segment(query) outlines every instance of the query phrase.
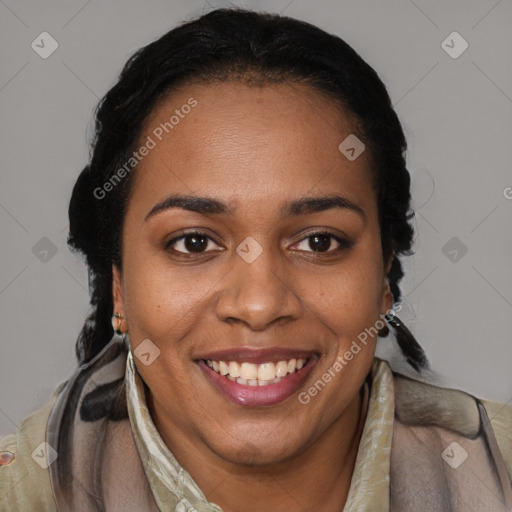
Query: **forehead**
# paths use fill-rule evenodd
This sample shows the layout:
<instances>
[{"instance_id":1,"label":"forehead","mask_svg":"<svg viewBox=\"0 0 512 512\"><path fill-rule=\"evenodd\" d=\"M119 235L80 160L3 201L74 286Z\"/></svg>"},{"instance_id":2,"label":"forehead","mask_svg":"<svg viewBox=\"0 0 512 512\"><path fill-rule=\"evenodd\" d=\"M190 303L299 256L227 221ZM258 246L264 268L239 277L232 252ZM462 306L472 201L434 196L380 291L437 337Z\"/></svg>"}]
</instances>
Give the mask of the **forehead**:
<instances>
[{"instance_id":1,"label":"forehead","mask_svg":"<svg viewBox=\"0 0 512 512\"><path fill-rule=\"evenodd\" d=\"M341 193L370 207L375 200L371 186L371 154L366 148L355 160L350 160L339 148L345 139L354 137L356 129L353 118L334 101L319 93L309 85L289 83L266 85L262 87L251 86L238 82L187 85L173 91L160 101L145 121L138 145L150 147L137 166L134 186L135 194L149 200L157 200L167 194L181 192L222 197L228 202L232 199L239 203L266 198L269 206L300 196L318 193Z\"/></svg>"}]
</instances>

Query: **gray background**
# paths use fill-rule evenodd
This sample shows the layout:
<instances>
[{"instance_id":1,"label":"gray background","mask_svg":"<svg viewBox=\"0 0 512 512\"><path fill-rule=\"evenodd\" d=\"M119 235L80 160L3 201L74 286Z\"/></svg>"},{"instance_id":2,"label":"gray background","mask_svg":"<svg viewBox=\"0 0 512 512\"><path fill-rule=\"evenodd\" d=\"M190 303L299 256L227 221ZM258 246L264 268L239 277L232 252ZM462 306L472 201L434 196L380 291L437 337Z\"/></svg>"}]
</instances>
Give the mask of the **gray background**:
<instances>
[{"instance_id":1,"label":"gray background","mask_svg":"<svg viewBox=\"0 0 512 512\"><path fill-rule=\"evenodd\" d=\"M387 86L409 141L408 159L416 218L416 254L404 260L405 276L401 283L405 304L400 316L421 343L444 384L462 388L480 397L505 402L512 400L512 249L511 232L512 207L511 138L512 110L512 2L508 0L463 1L404 0L322 1L286 0L236 2L196 1L34 1L0 0L0 107L1 111L0 230L1 236L0 297L1 353L0 362L0 436L14 430L18 422L46 402L57 385L68 378L76 365L73 346L88 309L87 275L84 263L67 249L67 208L72 186L87 159L93 107L112 85L129 55L183 21L219 6L237 5L277 12L309 21L344 38L378 73ZM30 45L45 30L60 46L49 58L43 60ZM457 59L449 56L440 44L455 30L470 44ZM378 351L384 355L393 345L390 337ZM456 52L461 44L447 40Z\"/></svg>"}]
</instances>

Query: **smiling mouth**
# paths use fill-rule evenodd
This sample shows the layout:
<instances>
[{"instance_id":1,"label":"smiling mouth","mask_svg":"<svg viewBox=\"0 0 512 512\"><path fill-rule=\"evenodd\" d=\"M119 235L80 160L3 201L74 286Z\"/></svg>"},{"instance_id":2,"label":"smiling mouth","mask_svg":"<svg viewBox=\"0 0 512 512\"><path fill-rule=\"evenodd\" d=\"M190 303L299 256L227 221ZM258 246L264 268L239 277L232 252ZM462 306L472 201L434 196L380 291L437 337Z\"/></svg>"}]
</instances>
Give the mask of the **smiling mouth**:
<instances>
[{"instance_id":1,"label":"smiling mouth","mask_svg":"<svg viewBox=\"0 0 512 512\"><path fill-rule=\"evenodd\" d=\"M273 362L267 362L259 364L255 364L248 362L227 361L203 360L207 366L217 373L236 383L249 386L264 386L279 382L286 377L297 372L306 365L310 358L292 358Z\"/></svg>"},{"instance_id":2,"label":"smiling mouth","mask_svg":"<svg viewBox=\"0 0 512 512\"><path fill-rule=\"evenodd\" d=\"M273 346L259 347L242 346L234 348L218 350L208 353L204 353L194 360L208 382L222 395L236 404L248 407L273 406L286 400L300 389L321 358L321 352L299 348Z\"/></svg>"}]
</instances>

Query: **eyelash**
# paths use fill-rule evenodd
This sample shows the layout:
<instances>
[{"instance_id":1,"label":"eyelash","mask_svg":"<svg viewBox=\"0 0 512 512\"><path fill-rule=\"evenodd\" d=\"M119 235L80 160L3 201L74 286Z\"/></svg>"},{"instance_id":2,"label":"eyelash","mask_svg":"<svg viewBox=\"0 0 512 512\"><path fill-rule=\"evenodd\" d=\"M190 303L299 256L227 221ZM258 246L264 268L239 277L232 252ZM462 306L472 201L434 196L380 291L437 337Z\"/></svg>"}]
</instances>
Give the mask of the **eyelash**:
<instances>
[{"instance_id":1,"label":"eyelash","mask_svg":"<svg viewBox=\"0 0 512 512\"><path fill-rule=\"evenodd\" d=\"M336 248L336 249L323 252L307 251L318 255L329 255L336 254L346 249L350 249L353 245L353 243L340 237L329 231L326 230L322 231L318 231L310 233L296 243L300 243L315 236L322 235L326 235L338 242L340 247ZM174 238L166 243L164 248L167 252L171 246L177 242L190 236L200 236L205 237L209 240L215 242L207 233L200 231L191 231L183 234L178 237ZM207 251L196 253L186 253L178 251L174 251L180 256L189 257L199 257L205 254Z\"/></svg>"}]
</instances>

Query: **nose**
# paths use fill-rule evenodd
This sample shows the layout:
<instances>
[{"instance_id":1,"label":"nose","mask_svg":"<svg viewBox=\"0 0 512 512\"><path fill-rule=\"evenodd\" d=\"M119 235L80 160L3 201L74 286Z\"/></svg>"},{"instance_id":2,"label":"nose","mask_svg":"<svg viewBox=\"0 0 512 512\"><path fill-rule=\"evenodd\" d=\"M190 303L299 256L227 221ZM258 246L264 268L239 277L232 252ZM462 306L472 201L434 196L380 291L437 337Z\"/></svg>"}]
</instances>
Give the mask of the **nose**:
<instances>
[{"instance_id":1,"label":"nose","mask_svg":"<svg viewBox=\"0 0 512 512\"><path fill-rule=\"evenodd\" d=\"M236 253L233 254L233 260L231 269L223 280L223 287L217 297L216 310L217 316L220 320L230 323L242 322L255 331L263 330L273 323L288 321L299 318L303 312L303 305L301 300L290 281L291 276L286 273L286 263L278 259L283 256L269 249L265 249L256 260L249 263Z\"/></svg>"}]
</instances>

